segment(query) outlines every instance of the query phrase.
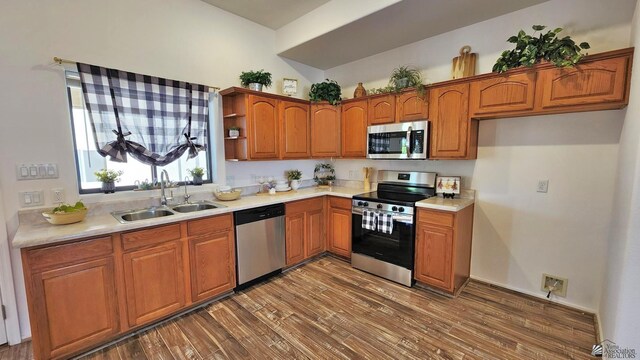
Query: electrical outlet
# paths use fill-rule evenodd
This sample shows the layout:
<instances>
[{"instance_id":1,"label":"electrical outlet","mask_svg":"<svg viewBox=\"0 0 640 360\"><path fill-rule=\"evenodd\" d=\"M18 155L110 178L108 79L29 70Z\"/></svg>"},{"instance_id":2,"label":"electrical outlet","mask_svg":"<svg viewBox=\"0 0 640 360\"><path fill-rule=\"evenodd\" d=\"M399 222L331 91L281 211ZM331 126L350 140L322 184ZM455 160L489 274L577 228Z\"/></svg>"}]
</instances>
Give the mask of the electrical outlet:
<instances>
[{"instance_id":1,"label":"electrical outlet","mask_svg":"<svg viewBox=\"0 0 640 360\"><path fill-rule=\"evenodd\" d=\"M64 203L65 201L65 196L64 189L62 188L53 188L55 189L51 189L52 202L55 203Z\"/></svg>"},{"instance_id":2,"label":"electrical outlet","mask_svg":"<svg viewBox=\"0 0 640 360\"><path fill-rule=\"evenodd\" d=\"M548 191L549 180L539 180L537 186L537 192L543 193L547 193Z\"/></svg>"},{"instance_id":3,"label":"electrical outlet","mask_svg":"<svg viewBox=\"0 0 640 360\"><path fill-rule=\"evenodd\" d=\"M567 293L568 279L553 275L543 274L542 277L541 291L548 293L549 291L556 296L565 297Z\"/></svg>"}]
</instances>

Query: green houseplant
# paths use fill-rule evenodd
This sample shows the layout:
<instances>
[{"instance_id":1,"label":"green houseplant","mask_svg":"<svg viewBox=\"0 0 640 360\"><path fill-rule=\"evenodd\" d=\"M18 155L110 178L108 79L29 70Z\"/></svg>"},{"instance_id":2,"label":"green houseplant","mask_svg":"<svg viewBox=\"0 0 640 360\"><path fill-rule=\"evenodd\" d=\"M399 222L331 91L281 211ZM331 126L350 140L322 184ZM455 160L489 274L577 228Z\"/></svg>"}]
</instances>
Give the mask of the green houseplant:
<instances>
[{"instance_id":1,"label":"green houseplant","mask_svg":"<svg viewBox=\"0 0 640 360\"><path fill-rule=\"evenodd\" d=\"M243 87L247 87L252 90L261 91L263 86L269 88L272 84L271 73L265 71L262 69L258 71L254 71L242 72L239 78Z\"/></svg>"},{"instance_id":2,"label":"green houseplant","mask_svg":"<svg viewBox=\"0 0 640 360\"><path fill-rule=\"evenodd\" d=\"M300 185L300 181L302 176L302 172L301 171L297 169L292 169L294 170L288 170L286 174L289 181L290 181L290 185L293 190L297 190L298 189Z\"/></svg>"},{"instance_id":3,"label":"green houseplant","mask_svg":"<svg viewBox=\"0 0 640 360\"><path fill-rule=\"evenodd\" d=\"M309 94L309 97L312 102L327 101L332 105L336 106L340 103L341 99L341 88L339 84L334 80L325 79L327 80L320 83L316 83L311 86Z\"/></svg>"},{"instance_id":4,"label":"green houseplant","mask_svg":"<svg viewBox=\"0 0 640 360\"><path fill-rule=\"evenodd\" d=\"M205 173L204 169L201 167L196 166L192 169L188 169L187 171L189 172L193 179L193 184L196 185L202 185L203 183L203 177Z\"/></svg>"},{"instance_id":5,"label":"green houseplant","mask_svg":"<svg viewBox=\"0 0 640 360\"><path fill-rule=\"evenodd\" d=\"M493 72L503 72L513 68L524 66L530 67L544 60L549 62L559 67L563 67L572 66L579 62L584 56L581 51L591 48L587 42L583 42L578 45L568 36L560 38L557 35L564 29L558 28L542 33L546 26L538 25L531 26L534 32L531 36L521 30L515 35L508 38L507 42L515 44L515 49L504 51L493 67Z\"/></svg>"},{"instance_id":6,"label":"green houseplant","mask_svg":"<svg viewBox=\"0 0 640 360\"><path fill-rule=\"evenodd\" d=\"M421 73L417 68L404 65L396 68L392 71L388 86L386 87L392 89L396 92L400 91L403 89L411 87L415 87L420 97L423 98L425 94L425 87L423 83L423 79Z\"/></svg>"},{"instance_id":7,"label":"green houseplant","mask_svg":"<svg viewBox=\"0 0 640 360\"><path fill-rule=\"evenodd\" d=\"M117 171L109 169L102 169L100 170L94 173L94 174L98 180L102 182L102 186L101 187L102 191L106 194L115 192L115 182L120 181L120 176L122 176L124 172L121 170Z\"/></svg>"}]
</instances>

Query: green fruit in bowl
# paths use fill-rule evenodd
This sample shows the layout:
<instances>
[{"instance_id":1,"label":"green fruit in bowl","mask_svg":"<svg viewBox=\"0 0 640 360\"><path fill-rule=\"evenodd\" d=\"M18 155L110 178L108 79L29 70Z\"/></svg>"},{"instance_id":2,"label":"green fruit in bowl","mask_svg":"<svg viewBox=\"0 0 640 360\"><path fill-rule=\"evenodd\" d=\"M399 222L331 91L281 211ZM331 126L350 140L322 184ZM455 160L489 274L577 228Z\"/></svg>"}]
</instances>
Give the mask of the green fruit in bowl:
<instances>
[{"instance_id":1,"label":"green fruit in bowl","mask_svg":"<svg viewBox=\"0 0 640 360\"><path fill-rule=\"evenodd\" d=\"M86 207L80 200L73 205L67 204L62 204L51 211L54 214L58 214L71 213L83 210L86 210Z\"/></svg>"}]
</instances>

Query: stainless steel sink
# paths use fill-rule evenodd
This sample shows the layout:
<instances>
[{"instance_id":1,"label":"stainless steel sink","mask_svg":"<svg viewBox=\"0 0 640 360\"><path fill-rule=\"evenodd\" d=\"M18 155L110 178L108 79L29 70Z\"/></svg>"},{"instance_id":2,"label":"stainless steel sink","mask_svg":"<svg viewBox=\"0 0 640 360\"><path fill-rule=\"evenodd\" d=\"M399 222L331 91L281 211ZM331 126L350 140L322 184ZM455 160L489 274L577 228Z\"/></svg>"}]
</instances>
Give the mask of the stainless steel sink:
<instances>
[{"instance_id":1,"label":"stainless steel sink","mask_svg":"<svg viewBox=\"0 0 640 360\"><path fill-rule=\"evenodd\" d=\"M198 202L176 205L171 207L174 211L182 213L187 213L224 207L225 206L206 201L198 201Z\"/></svg>"},{"instance_id":2,"label":"stainless steel sink","mask_svg":"<svg viewBox=\"0 0 640 360\"><path fill-rule=\"evenodd\" d=\"M153 207L151 208L136 210L122 211L112 212L112 214L119 222L124 223L135 221L155 218L168 216L175 215L168 207Z\"/></svg>"}]
</instances>

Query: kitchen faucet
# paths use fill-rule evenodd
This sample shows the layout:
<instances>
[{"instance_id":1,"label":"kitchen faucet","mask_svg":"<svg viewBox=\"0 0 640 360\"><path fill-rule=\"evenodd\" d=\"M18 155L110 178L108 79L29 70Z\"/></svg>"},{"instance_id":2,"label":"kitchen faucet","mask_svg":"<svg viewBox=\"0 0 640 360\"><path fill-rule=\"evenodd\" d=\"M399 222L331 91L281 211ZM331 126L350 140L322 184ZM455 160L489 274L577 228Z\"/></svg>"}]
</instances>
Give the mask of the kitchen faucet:
<instances>
[{"instance_id":1,"label":"kitchen faucet","mask_svg":"<svg viewBox=\"0 0 640 360\"><path fill-rule=\"evenodd\" d=\"M162 170L160 179L161 189L161 203L162 207L167 205L167 200L168 200L165 194L165 186L166 188L165 181L169 184L169 176L166 170Z\"/></svg>"},{"instance_id":2,"label":"kitchen faucet","mask_svg":"<svg viewBox=\"0 0 640 360\"><path fill-rule=\"evenodd\" d=\"M191 195L188 194L187 186L190 179L190 177L189 176L185 176L184 181L184 203L188 203L191 196Z\"/></svg>"}]
</instances>

